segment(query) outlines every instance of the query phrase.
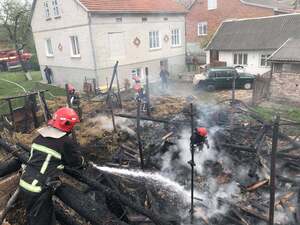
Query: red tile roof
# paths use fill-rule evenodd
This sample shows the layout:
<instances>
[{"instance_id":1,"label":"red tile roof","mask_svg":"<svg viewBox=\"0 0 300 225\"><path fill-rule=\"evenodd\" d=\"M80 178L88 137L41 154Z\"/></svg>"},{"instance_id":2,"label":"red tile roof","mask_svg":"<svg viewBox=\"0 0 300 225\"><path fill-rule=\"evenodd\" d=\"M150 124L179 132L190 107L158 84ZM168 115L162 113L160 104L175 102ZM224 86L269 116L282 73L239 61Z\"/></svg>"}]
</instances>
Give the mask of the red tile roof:
<instances>
[{"instance_id":1,"label":"red tile roof","mask_svg":"<svg viewBox=\"0 0 300 225\"><path fill-rule=\"evenodd\" d=\"M185 13L187 12L183 6L179 4L174 0L79 0L89 11L104 12L112 12L110 13L116 12L145 13Z\"/></svg>"}]
</instances>

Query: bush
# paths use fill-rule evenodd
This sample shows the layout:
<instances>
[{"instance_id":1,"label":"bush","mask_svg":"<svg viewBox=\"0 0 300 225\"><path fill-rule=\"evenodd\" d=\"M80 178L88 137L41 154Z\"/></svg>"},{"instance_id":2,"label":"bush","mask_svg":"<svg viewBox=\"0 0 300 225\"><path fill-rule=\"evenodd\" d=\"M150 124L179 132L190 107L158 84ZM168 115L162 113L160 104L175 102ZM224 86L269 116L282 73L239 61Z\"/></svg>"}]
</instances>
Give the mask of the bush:
<instances>
[{"instance_id":1,"label":"bush","mask_svg":"<svg viewBox=\"0 0 300 225\"><path fill-rule=\"evenodd\" d=\"M36 54L33 54L31 58L28 62L28 66L30 70L37 71L41 70L40 69L40 67L37 56Z\"/></svg>"}]
</instances>

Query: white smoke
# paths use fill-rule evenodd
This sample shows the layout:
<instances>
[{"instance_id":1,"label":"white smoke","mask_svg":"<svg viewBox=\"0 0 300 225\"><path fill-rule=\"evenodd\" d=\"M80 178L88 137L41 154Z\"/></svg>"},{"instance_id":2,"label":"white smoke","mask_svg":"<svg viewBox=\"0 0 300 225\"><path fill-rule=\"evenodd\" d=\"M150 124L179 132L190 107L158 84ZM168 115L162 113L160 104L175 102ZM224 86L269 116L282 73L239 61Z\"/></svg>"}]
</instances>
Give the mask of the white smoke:
<instances>
[{"instance_id":1,"label":"white smoke","mask_svg":"<svg viewBox=\"0 0 300 225\"><path fill-rule=\"evenodd\" d=\"M206 207L202 207L196 204L195 216L208 219L213 216L220 213L225 214L229 208L225 205L220 205L219 199L227 199L232 202L237 201L240 193L240 189L237 183L233 182L225 183L220 184L216 178L206 174L205 164L208 160L221 163L224 173L234 170L233 165L229 157L224 154L217 151L213 141L213 137L220 128L218 127L214 127L209 129L208 139L210 147L209 150L205 145L201 151L196 151L194 158L196 166L195 169L195 174L200 177L205 177L206 179L200 185L200 189L198 184L194 184L197 195L203 200L202 204ZM179 158L176 162L185 167L190 169L190 166L187 162L191 160L190 143L191 130L183 130L180 136L181 137L177 142L177 148L179 151ZM163 161L162 174L173 180L180 182L182 181L182 174L178 174L172 162L172 152L168 151L162 157ZM186 179L191 180L188 176ZM180 213L184 215L184 212Z\"/></svg>"},{"instance_id":2,"label":"white smoke","mask_svg":"<svg viewBox=\"0 0 300 225\"><path fill-rule=\"evenodd\" d=\"M97 126L102 129L108 131L113 131L114 127L113 126L112 118L107 116L101 115L100 115L93 118L89 119L90 122L92 122ZM115 117L115 125L120 129L130 134L131 135L135 135L135 131L130 128L131 123L132 124L129 119L119 117Z\"/></svg>"}]
</instances>

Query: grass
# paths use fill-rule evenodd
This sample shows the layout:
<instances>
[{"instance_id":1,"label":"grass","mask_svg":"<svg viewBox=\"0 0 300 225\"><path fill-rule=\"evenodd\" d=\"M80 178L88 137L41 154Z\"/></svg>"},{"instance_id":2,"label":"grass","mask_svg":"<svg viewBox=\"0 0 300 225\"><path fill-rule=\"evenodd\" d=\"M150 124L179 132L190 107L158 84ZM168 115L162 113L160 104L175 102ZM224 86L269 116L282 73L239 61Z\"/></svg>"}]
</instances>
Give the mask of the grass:
<instances>
[{"instance_id":1,"label":"grass","mask_svg":"<svg viewBox=\"0 0 300 225\"><path fill-rule=\"evenodd\" d=\"M282 118L288 119L293 121L300 122L300 108L298 107L287 106L279 105L275 105L277 106L270 107L266 107L258 106L254 108L257 113L265 119L269 121L271 121L273 117L276 113L279 113Z\"/></svg>"},{"instance_id":2,"label":"grass","mask_svg":"<svg viewBox=\"0 0 300 225\"><path fill-rule=\"evenodd\" d=\"M0 72L0 99L6 97L19 95L24 94L24 90L16 85L5 81L6 80L14 82L22 86L26 91L49 90L53 95L57 96L61 96L65 95L65 90L61 88L41 83L39 82L43 79L40 71L31 71L32 80L30 81L26 80L25 76L23 72ZM0 113L8 113L7 101L0 101ZM12 102L14 108L24 105L24 100L23 98L14 100ZM53 98L50 94L46 94L46 99L51 99Z\"/></svg>"}]
</instances>

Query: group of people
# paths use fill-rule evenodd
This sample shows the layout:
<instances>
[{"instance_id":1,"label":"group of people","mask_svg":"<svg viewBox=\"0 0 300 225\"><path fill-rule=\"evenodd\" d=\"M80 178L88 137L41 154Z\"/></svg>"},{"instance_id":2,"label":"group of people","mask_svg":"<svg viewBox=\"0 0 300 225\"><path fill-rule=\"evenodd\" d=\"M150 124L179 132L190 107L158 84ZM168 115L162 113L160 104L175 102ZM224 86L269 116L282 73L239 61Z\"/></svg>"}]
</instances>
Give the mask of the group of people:
<instances>
[{"instance_id":1,"label":"group of people","mask_svg":"<svg viewBox=\"0 0 300 225\"><path fill-rule=\"evenodd\" d=\"M64 107L59 109L53 114L53 118L49 121L47 126L38 130L39 135L33 140L30 156L26 166L24 166L19 185L20 187L20 193L27 211L27 221L29 225L55 225L56 221L52 197L56 189L61 183L59 176L64 167L67 166L78 169L84 169L87 164L81 154L80 146L69 137L75 125L80 122L78 114L71 108ZM205 127L200 127L195 129L190 140L193 147L200 150L206 145L209 148L207 137L208 133ZM133 80L135 81L134 88L136 92L136 99L147 105L147 99L139 77L134 75ZM168 78L169 74L166 70L162 70L160 75L164 89L168 86ZM75 88L69 84L68 89L70 93L75 94Z\"/></svg>"}]
</instances>

